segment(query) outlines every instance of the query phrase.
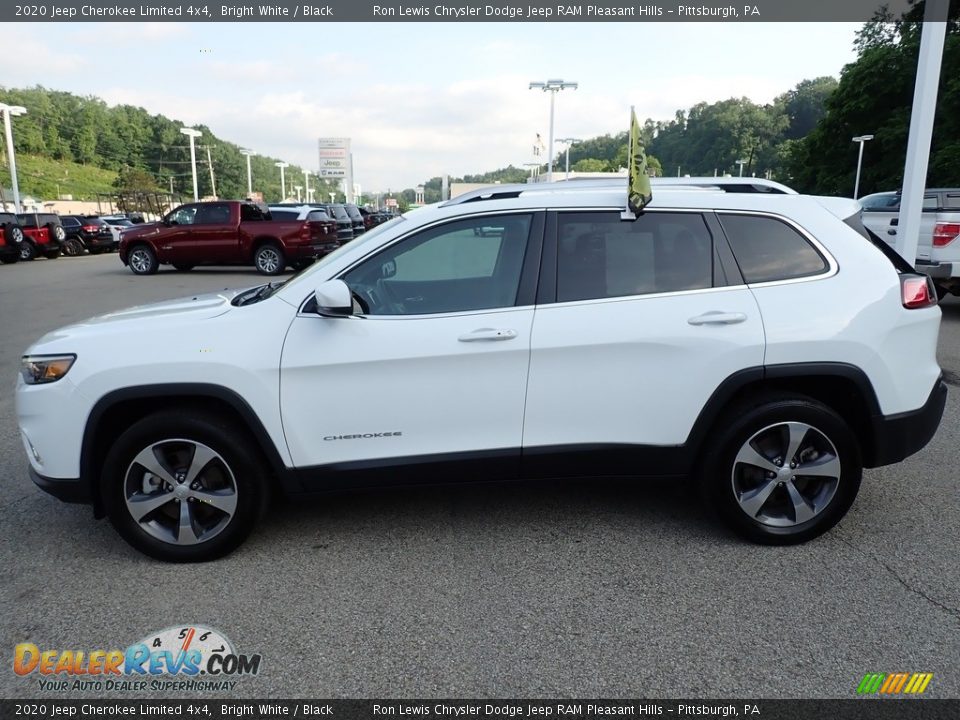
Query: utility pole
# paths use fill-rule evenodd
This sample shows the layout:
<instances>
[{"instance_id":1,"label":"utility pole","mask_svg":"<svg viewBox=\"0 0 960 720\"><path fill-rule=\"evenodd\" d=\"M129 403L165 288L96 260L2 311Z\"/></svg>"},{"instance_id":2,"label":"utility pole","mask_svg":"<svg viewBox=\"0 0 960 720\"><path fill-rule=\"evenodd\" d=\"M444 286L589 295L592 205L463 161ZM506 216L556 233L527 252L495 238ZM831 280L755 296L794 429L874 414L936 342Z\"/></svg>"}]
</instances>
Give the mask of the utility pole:
<instances>
[{"instance_id":1,"label":"utility pole","mask_svg":"<svg viewBox=\"0 0 960 720\"><path fill-rule=\"evenodd\" d=\"M212 193L215 198L218 197L217 195L215 183L214 172L212 164L210 146L206 146L206 151L208 163L209 172L210 176L212 189Z\"/></svg>"}]
</instances>

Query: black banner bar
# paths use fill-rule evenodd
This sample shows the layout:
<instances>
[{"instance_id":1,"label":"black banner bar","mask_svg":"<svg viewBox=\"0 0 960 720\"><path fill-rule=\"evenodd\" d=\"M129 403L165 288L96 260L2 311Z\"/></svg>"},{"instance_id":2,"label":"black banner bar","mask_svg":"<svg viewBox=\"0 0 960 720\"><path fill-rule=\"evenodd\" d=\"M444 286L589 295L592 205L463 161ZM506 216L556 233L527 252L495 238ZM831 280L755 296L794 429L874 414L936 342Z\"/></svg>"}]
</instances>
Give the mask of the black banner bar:
<instances>
[{"instance_id":1,"label":"black banner bar","mask_svg":"<svg viewBox=\"0 0 960 720\"><path fill-rule=\"evenodd\" d=\"M302 718L306 720L383 720L414 720L421 717L436 720L593 720L617 718L703 719L708 718L753 718L759 720L954 720L960 716L960 701L913 698L862 698L846 700L734 700L724 699L658 700L654 699L610 700L254 700L185 699L181 700L63 700L43 698L23 701L0 700L0 719L32 718L38 720L69 718L112 720L123 718L177 718L213 720L244 718L263 720L267 718Z\"/></svg>"},{"instance_id":2,"label":"black banner bar","mask_svg":"<svg viewBox=\"0 0 960 720\"><path fill-rule=\"evenodd\" d=\"M377 0L268 0L258 3L249 0L208 2L204 0L43 0L36 2L12 2L5 0L0 5L0 22L15 22L365 22L736 22L853 22L870 20L884 4L896 18L910 7L909 0L805 0L795 2L775 0L677 2L673 0L649 2L622 0L594 0L590 2L549 2L542 0L455 0L439 3L428 0Z\"/></svg>"}]
</instances>

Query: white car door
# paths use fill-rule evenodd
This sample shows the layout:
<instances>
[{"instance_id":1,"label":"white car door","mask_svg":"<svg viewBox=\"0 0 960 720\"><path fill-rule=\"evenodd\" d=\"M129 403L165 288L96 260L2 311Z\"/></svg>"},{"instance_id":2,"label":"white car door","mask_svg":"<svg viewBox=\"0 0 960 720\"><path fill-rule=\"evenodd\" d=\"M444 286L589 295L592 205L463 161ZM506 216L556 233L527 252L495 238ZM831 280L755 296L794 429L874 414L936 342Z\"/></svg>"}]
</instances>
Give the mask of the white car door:
<instances>
[{"instance_id":1,"label":"white car door","mask_svg":"<svg viewBox=\"0 0 960 720\"><path fill-rule=\"evenodd\" d=\"M654 475L680 472L671 451L683 445L707 400L724 380L740 370L763 366L764 338L762 320L752 293L733 274L728 281L705 216L700 213L646 211L637 221L622 221L618 211L556 213L556 303L538 304L533 330L530 374L524 432L524 471L532 475L597 474ZM549 222L544 257L551 257L552 217ZM718 244L720 231L712 219Z\"/></svg>"},{"instance_id":2,"label":"white car door","mask_svg":"<svg viewBox=\"0 0 960 720\"><path fill-rule=\"evenodd\" d=\"M342 469L409 464L439 467L456 479L464 468L449 463L469 459L468 474L493 464L506 475L515 475L518 470L535 288L543 226L542 212L477 216L448 222L417 231L356 264L341 275L363 311L354 317L323 318L306 307L297 315L286 337L281 364L281 414L289 449L296 467L334 466Z\"/></svg>"}]
</instances>

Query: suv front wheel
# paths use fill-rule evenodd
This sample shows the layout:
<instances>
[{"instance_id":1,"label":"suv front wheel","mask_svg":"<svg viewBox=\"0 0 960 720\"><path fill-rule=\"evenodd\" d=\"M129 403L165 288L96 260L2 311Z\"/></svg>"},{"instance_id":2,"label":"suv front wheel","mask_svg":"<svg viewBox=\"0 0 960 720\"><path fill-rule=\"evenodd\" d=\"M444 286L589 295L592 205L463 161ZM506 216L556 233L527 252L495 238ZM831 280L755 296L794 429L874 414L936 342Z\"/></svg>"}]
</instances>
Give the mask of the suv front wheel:
<instances>
[{"instance_id":1,"label":"suv front wheel","mask_svg":"<svg viewBox=\"0 0 960 720\"><path fill-rule=\"evenodd\" d=\"M701 464L700 478L705 499L736 533L754 542L777 545L801 543L816 537L833 527L848 511L858 492L862 475L862 460L857 438L843 419L830 408L810 398L793 395L770 395L733 409L717 424Z\"/></svg>"},{"instance_id":2,"label":"suv front wheel","mask_svg":"<svg viewBox=\"0 0 960 720\"><path fill-rule=\"evenodd\" d=\"M166 411L149 416L132 425L113 445L107 456L101 478L100 493L108 517L121 536L135 548L157 559L172 562L196 562L216 559L234 550L248 536L265 505L266 495L263 465L240 429L216 416Z\"/></svg>"}]
</instances>

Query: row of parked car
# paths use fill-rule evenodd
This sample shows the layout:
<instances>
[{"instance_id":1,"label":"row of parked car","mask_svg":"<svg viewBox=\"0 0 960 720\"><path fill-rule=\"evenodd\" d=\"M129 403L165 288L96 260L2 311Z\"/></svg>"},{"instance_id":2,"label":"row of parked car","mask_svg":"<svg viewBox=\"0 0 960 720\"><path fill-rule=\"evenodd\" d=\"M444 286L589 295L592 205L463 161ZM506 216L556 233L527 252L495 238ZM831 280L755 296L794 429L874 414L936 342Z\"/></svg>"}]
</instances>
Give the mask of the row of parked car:
<instances>
[{"instance_id":1,"label":"row of parked car","mask_svg":"<svg viewBox=\"0 0 960 720\"><path fill-rule=\"evenodd\" d=\"M85 253L95 254L117 250L122 230L135 225L127 216L106 216L58 215L54 213L28 213L16 214L0 211L0 262L7 264L43 257L54 260L62 255L73 256Z\"/></svg>"},{"instance_id":2,"label":"row of parked car","mask_svg":"<svg viewBox=\"0 0 960 720\"><path fill-rule=\"evenodd\" d=\"M212 237L191 252L181 248L192 260L173 263L177 269L186 270L198 264L253 264L266 275L281 272L288 263L298 268L390 218L389 214L369 211L352 204L318 203L307 204L283 203L267 207L248 203L215 202L189 203L174 209L158 223L145 223L139 214L100 216L60 215L52 213L0 213L0 262L7 264L43 257L54 260L62 255L97 254L119 250L124 233L131 231L147 249L137 253L137 262L129 265L136 274L151 274L159 264L167 262L168 253L154 244L161 238L182 244L204 240L206 235L217 236L218 240L212 243ZM238 231L245 222L285 222L291 224L284 228L256 227L259 243L241 248L238 233L224 233L224 224ZM277 249L255 252L268 241ZM232 242L236 247L230 252L224 245ZM129 252L124 251L121 255L127 265Z\"/></svg>"}]
</instances>

